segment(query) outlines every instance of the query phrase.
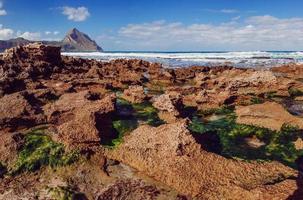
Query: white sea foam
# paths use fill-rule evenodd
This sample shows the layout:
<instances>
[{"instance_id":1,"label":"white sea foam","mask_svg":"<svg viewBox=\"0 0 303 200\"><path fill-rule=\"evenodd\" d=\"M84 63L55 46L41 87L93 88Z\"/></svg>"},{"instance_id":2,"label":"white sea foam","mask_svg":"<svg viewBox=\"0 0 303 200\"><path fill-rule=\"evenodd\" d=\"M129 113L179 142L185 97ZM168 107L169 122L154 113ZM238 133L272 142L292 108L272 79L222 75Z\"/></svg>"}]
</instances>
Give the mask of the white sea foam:
<instances>
[{"instance_id":1,"label":"white sea foam","mask_svg":"<svg viewBox=\"0 0 303 200\"><path fill-rule=\"evenodd\" d=\"M276 65L291 63L303 63L303 52L273 52L255 51L250 52L181 52L163 52L96 52L77 52L61 53L67 56L72 56L107 61L115 59L141 59L153 62L159 62L163 64L168 67L178 67L196 65L232 65L242 67L270 67Z\"/></svg>"}]
</instances>

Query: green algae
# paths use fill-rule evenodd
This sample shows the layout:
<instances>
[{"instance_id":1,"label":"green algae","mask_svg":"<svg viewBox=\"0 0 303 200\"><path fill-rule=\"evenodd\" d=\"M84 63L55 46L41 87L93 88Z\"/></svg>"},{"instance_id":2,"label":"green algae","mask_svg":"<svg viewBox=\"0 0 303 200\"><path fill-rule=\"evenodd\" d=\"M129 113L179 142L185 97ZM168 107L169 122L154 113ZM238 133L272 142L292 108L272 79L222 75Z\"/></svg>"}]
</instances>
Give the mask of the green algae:
<instances>
[{"instance_id":1,"label":"green algae","mask_svg":"<svg viewBox=\"0 0 303 200\"><path fill-rule=\"evenodd\" d=\"M253 96L250 101L251 101L251 104L261 104L265 102L264 99L261 98L257 96Z\"/></svg>"},{"instance_id":2,"label":"green algae","mask_svg":"<svg viewBox=\"0 0 303 200\"><path fill-rule=\"evenodd\" d=\"M289 89L288 92L292 98L293 97L303 96L303 91L299 89L293 87Z\"/></svg>"},{"instance_id":3,"label":"green algae","mask_svg":"<svg viewBox=\"0 0 303 200\"><path fill-rule=\"evenodd\" d=\"M158 116L158 110L152 106L151 102L146 102L133 104L122 98L117 98L116 105L116 110L112 124L113 128L113 135L116 136L106 141L102 144L109 148L114 148L123 142L123 136L130 133L140 125L146 124L152 126L156 127L164 123Z\"/></svg>"},{"instance_id":4,"label":"green algae","mask_svg":"<svg viewBox=\"0 0 303 200\"><path fill-rule=\"evenodd\" d=\"M67 153L64 148L64 145L53 141L50 136L46 135L43 128L42 129L38 129L31 131L25 135L25 143L18 155L17 161L13 167L10 171L10 174L15 175L24 172L32 172L40 169L41 167L46 166L54 167L68 165L74 162L78 159L78 152L73 152Z\"/></svg>"},{"instance_id":5,"label":"green algae","mask_svg":"<svg viewBox=\"0 0 303 200\"><path fill-rule=\"evenodd\" d=\"M285 164L291 167L296 167L295 162L297 158L303 154L303 150L296 150L293 142L299 137L300 131L295 127L284 124L280 131L275 131L260 127L236 123L236 115L233 113L228 113L225 117L212 121L201 120L198 116L194 116L191 121L188 128L194 135L199 134L213 134L218 136L219 140L218 144L222 150L221 150L220 154L226 157L247 160L247 161L251 160L264 161L275 160ZM258 146L260 147L253 148L247 145L246 139L256 137L263 145Z\"/></svg>"}]
</instances>

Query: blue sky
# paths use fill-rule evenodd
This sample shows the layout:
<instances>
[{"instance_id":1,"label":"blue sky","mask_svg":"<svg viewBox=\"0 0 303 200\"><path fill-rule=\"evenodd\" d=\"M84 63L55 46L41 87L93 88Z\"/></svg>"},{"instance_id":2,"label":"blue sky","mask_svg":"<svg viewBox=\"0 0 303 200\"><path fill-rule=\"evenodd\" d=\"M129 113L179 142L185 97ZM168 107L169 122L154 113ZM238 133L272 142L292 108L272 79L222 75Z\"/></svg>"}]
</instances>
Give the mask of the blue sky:
<instances>
[{"instance_id":1,"label":"blue sky","mask_svg":"<svg viewBox=\"0 0 303 200\"><path fill-rule=\"evenodd\" d=\"M158 50L162 51L207 50L303 50L303 15L302 10L303 0L173 0L106 0L45 0L41 1L35 0L0 0L0 39L7 39L20 36L30 39L39 40L43 39L58 40L63 38L68 29L75 27L91 36L106 50Z\"/></svg>"}]
</instances>

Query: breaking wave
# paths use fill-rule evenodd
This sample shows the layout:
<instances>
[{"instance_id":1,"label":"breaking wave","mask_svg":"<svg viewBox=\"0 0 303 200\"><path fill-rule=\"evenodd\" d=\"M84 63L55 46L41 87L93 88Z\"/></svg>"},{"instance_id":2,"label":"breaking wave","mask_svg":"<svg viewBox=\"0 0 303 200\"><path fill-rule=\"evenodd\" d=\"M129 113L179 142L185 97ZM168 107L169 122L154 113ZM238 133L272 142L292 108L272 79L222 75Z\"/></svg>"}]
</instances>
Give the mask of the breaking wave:
<instances>
[{"instance_id":1,"label":"breaking wave","mask_svg":"<svg viewBox=\"0 0 303 200\"><path fill-rule=\"evenodd\" d=\"M62 53L62 55L86 58L99 60L104 61L108 61L116 59L140 59L152 62L158 62L162 64L167 67L183 67L195 65L215 66L222 65L227 65L241 67L270 67L278 65L293 63L303 63L303 52L276 52L254 51L249 52L68 52Z\"/></svg>"}]
</instances>

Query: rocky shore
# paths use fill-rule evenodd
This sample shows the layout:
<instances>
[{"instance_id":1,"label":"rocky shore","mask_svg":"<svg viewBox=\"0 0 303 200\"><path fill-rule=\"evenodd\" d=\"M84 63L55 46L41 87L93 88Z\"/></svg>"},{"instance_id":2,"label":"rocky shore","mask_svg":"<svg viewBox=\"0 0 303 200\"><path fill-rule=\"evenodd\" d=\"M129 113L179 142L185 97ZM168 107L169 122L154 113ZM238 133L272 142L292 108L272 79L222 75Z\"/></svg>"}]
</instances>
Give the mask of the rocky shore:
<instances>
[{"instance_id":1,"label":"rocky shore","mask_svg":"<svg viewBox=\"0 0 303 200\"><path fill-rule=\"evenodd\" d=\"M0 59L0 199L130 199L253 199L303 199L303 148L303 66L294 64L265 70L243 69L231 67L212 67L194 66L186 68L166 69L159 64L138 60L115 60L108 62L61 56L60 48L36 43L7 49Z\"/></svg>"}]
</instances>

